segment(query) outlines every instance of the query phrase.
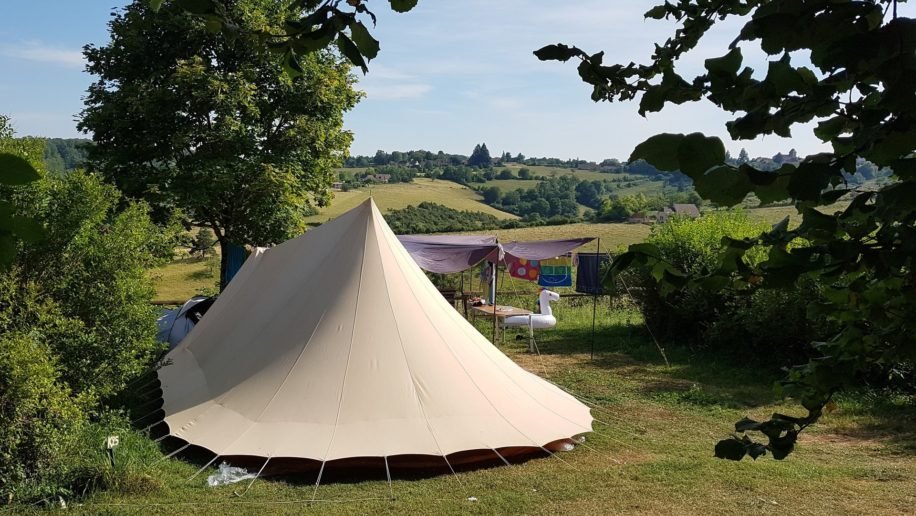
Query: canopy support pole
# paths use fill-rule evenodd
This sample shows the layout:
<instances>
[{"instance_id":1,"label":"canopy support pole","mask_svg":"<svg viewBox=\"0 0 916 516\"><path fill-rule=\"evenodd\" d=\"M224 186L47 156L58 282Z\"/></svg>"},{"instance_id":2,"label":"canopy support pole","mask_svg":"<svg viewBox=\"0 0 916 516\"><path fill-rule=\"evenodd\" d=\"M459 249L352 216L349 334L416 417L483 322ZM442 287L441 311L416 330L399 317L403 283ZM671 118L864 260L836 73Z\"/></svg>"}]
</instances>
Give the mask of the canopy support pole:
<instances>
[{"instance_id":1,"label":"canopy support pole","mask_svg":"<svg viewBox=\"0 0 916 516\"><path fill-rule=\"evenodd\" d=\"M190 443L188 443L174 451L165 456L150 464L147 468L149 468L176 455L190 446Z\"/></svg>"},{"instance_id":2,"label":"canopy support pole","mask_svg":"<svg viewBox=\"0 0 916 516\"><path fill-rule=\"evenodd\" d=\"M393 500L395 499L393 492L392 482L390 470L387 455L384 458L386 473L389 489L390 499Z\"/></svg>"},{"instance_id":3,"label":"canopy support pole","mask_svg":"<svg viewBox=\"0 0 916 516\"><path fill-rule=\"evenodd\" d=\"M266 467L269 462L270 458L269 455L265 462L243 492L240 494L237 492L233 491L234 494L239 497L243 497L249 491L253 484L259 477Z\"/></svg>"},{"instance_id":4,"label":"canopy support pole","mask_svg":"<svg viewBox=\"0 0 916 516\"><path fill-rule=\"evenodd\" d=\"M492 336L492 341L495 347L498 345L497 340L497 313L496 309L497 305L496 303L497 297L497 262L488 262L490 265L490 270L491 276L490 281L491 289L491 305L493 312L493 317L492 321L493 325Z\"/></svg>"},{"instance_id":5,"label":"canopy support pole","mask_svg":"<svg viewBox=\"0 0 916 516\"><path fill-rule=\"evenodd\" d=\"M192 480L212 464L216 459L220 457L221 456L217 454L208 462L195 473L190 477L186 480L186 482L190 482Z\"/></svg>"},{"instance_id":6,"label":"canopy support pole","mask_svg":"<svg viewBox=\"0 0 916 516\"><path fill-rule=\"evenodd\" d=\"M598 286L596 285L593 291L593 312L591 334L591 345L590 360L594 360L595 336L595 331L596 311L598 294L597 293ZM596 279L600 283L599 273L600 271L601 258L600 249L600 237L597 238L596 263Z\"/></svg>"},{"instance_id":7,"label":"canopy support pole","mask_svg":"<svg viewBox=\"0 0 916 516\"><path fill-rule=\"evenodd\" d=\"M323 473L325 467L326 461L322 461L321 465L312 495L311 502L315 502L318 490Z\"/></svg>"}]
</instances>

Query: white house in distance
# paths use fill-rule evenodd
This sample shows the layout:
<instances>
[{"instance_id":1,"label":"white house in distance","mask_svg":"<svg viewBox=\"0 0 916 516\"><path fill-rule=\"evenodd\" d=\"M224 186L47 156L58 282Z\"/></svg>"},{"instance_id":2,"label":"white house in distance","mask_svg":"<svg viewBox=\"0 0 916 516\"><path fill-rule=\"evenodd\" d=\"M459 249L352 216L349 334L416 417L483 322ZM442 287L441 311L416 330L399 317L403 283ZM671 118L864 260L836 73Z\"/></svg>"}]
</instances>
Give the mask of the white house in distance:
<instances>
[{"instance_id":1,"label":"white house in distance","mask_svg":"<svg viewBox=\"0 0 916 516\"><path fill-rule=\"evenodd\" d=\"M384 174L378 173L380 174L369 174L365 176L366 181L380 183L388 183L391 177L391 174Z\"/></svg>"},{"instance_id":2,"label":"white house in distance","mask_svg":"<svg viewBox=\"0 0 916 516\"><path fill-rule=\"evenodd\" d=\"M631 223L641 223L650 224L654 222L663 223L667 221L671 216L677 215L692 218L697 218L701 215L698 207L694 204L674 204L670 207L666 207L660 211L651 211L635 214L627 220Z\"/></svg>"}]
</instances>

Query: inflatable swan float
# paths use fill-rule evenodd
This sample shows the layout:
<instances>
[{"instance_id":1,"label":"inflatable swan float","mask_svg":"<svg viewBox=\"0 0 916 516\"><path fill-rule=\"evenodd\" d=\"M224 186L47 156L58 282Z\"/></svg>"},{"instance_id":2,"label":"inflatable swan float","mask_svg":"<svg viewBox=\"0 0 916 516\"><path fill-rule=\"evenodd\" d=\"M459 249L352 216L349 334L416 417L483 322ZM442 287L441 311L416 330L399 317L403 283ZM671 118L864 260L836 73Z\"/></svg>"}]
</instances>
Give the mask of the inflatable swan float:
<instances>
[{"instance_id":1,"label":"inflatable swan float","mask_svg":"<svg viewBox=\"0 0 916 516\"><path fill-rule=\"evenodd\" d=\"M504 327L529 327L532 329L540 329L551 328L555 326L557 321L552 312L550 302L559 300L561 296L557 293L546 289L542 289L539 295L539 303L540 313L536 314L506 317L503 324Z\"/></svg>"}]
</instances>

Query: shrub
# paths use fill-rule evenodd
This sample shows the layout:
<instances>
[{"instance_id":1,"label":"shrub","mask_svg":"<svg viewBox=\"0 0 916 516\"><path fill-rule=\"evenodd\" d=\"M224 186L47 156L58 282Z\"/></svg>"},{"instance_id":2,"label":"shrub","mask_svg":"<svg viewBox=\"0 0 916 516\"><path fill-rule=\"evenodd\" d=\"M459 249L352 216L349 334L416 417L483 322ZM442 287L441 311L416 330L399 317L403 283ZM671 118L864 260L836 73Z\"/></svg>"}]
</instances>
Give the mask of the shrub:
<instances>
[{"instance_id":1,"label":"shrub","mask_svg":"<svg viewBox=\"0 0 916 516\"><path fill-rule=\"evenodd\" d=\"M146 204L124 202L116 189L83 172L74 172L60 178L45 178L16 193L14 209L41 222L47 235L41 242L19 244L18 254L10 270L0 274L0 428L0 493L20 501L77 493L99 482L99 443L79 442L98 423L89 424L90 419L105 418L108 401L151 364L162 348L155 340L157 310L150 304L154 292L147 271L172 255L179 227L173 225L164 231L152 224ZM86 446L91 446L91 457L86 457Z\"/></svg>"},{"instance_id":2,"label":"shrub","mask_svg":"<svg viewBox=\"0 0 916 516\"><path fill-rule=\"evenodd\" d=\"M399 210L392 210L385 215L385 219L396 234L431 233L493 229L499 228L501 224L499 219L492 215L480 212L463 211L455 210L439 204L428 202L423 202L416 206L408 206Z\"/></svg>"},{"instance_id":3,"label":"shrub","mask_svg":"<svg viewBox=\"0 0 916 516\"><path fill-rule=\"evenodd\" d=\"M673 345L708 350L742 359L752 359L776 362L786 359L798 360L809 356L810 342L828 334L825 321L810 320L806 315L808 305L817 301L820 295L820 286L812 281L805 281L788 290L759 290L750 294L728 289L716 292L689 290L662 296L649 270L638 270L624 276L641 306L647 322L656 334ZM663 258L679 269L692 273L700 273L715 266L723 237L742 238L758 235L769 227L764 223L750 220L742 211L712 212L698 219L675 217L666 223L654 226L647 241L657 246ZM747 255L751 263L762 261L768 253L766 249L756 248Z\"/></svg>"},{"instance_id":4,"label":"shrub","mask_svg":"<svg viewBox=\"0 0 916 516\"><path fill-rule=\"evenodd\" d=\"M0 498L5 499L29 499L56 494L54 487L68 456L73 454L75 439L87 420L78 399L71 398L70 390L58 378L57 367L48 347L30 334L8 333L0 339L0 442Z\"/></svg>"}]
</instances>

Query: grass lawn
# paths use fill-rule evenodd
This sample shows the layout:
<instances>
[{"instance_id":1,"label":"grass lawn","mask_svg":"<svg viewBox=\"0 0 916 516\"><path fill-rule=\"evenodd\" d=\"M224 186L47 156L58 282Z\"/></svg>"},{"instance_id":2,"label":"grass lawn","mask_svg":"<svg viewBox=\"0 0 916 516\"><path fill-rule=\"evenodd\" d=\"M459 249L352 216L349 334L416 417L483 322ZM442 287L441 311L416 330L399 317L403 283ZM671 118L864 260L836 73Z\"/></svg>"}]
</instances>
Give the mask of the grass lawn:
<instances>
[{"instance_id":1,"label":"grass lawn","mask_svg":"<svg viewBox=\"0 0 916 516\"><path fill-rule=\"evenodd\" d=\"M319 214L308 218L307 222L315 224L323 223L344 213L367 199L371 193L375 201L383 212L394 209L401 209L410 205L417 205L425 201L441 204L453 209L484 212L502 219L513 219L517 216L493 208L483 203L480 195L466 187L450 181L417 178L411 183L381 184L346 192L334 192L334 198L331 205L321 210Z\"/></svg>"},{"instance_id":2,"label":"grass lawn","mask_svg":"<svg viewBox=\"0 0 916 516\"><path fill-rule=\"evenodd\" d=\"M207 258L185 257L177 259L166 265L151 271L156 291L155 300L161 302L171 302L182 303L193 296L199 294L214 294L218 288L217 281L219 274L219 259L218 254Z\"/></svg>"},{"instance_id":3,"label":"grass lawn","mask_svg":"<svg viewBox=\"0 0 916 516\"><path fill-rule=\"evenodd\" d=\"M315 474L259 479L240 497L249 482L218 488L207 487L205 478L214 468L187 482L205 461L169 458L143 470L146 480L137 487L94 495L71 508L87 513L170 514L379 514L600 514L623 513L662 514L907 514L916 506L916 441L913 399L893 398L870 400L863 396L840 398L837 410L801 437L797 450L784 462L769 458L735 463L712 458L714 442L728 435L734 422L744 416L764 418L774 411L798 412L775 401L769 387L778 374L721 362L710 357L668 349L671 367L666 367L642 326L639 316L627 307L599 301L594 360L590 358L592 300L565 298L554 304L558 327L538 332L539 355L526 352L526 342L509 337L500 347L515 361L535 374L542 375L594 405L595 429L576 450L518 464L424 478L408 477L395 470L390 490L383 471L356 478L327 469L323 482L315 492ZM532 296L502 299L505 303L523 307L534 301ZM130 460L129 444L122 435L122 460ZM489 320L476 320L480 330L489 335Z\"/></svg>"}]
</instances>

